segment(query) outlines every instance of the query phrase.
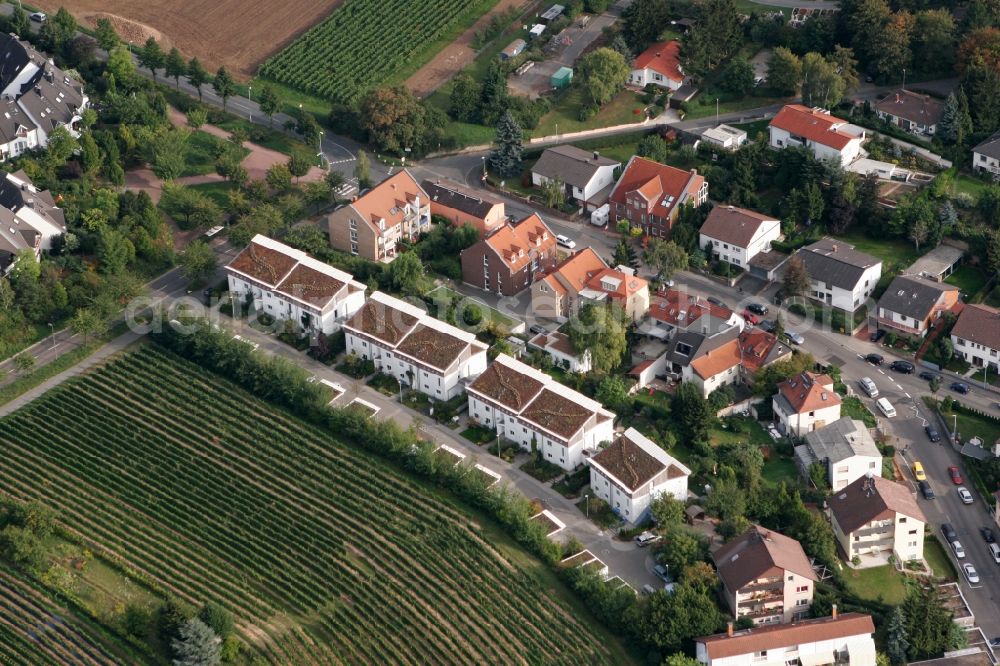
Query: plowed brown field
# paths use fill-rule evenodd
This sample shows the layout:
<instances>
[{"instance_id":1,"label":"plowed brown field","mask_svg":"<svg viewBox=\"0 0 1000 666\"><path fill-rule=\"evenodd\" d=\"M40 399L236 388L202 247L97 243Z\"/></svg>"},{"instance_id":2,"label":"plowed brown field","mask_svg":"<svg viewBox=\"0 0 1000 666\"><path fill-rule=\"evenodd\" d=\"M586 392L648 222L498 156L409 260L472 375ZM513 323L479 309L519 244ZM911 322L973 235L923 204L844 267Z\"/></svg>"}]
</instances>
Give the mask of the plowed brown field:
<instances>
[{"instance_id":1,"label":"plowed brown field","mask_svg":"<svg viewBox=\"0 0 1000 666\"><path fill-rule=\"evenodd\" d=\"M258 0L35 0L34 5L51 14L63 5L85 25L93 26L101 16L110 17L123 39L140 43L150 36L160 38L168 47L175 46L188 58L196 55L211 72L223 65L232 72L243 77L250 77L262 61L285 46L301 33L328 15L342 0L282 0L278 3Z\"/></svg>"}]
</instances>

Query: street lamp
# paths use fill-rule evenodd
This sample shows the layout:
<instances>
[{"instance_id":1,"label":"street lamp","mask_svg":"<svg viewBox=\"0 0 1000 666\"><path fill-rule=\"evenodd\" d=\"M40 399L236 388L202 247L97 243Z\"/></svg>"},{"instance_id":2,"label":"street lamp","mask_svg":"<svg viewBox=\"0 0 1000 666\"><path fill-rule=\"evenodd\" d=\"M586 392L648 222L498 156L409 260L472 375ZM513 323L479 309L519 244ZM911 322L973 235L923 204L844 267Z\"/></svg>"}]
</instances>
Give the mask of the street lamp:
<instances>
[{"instance_id":1,"label":"street lamp","mask_svg":"<svg viewBox=\"0 0 1000 666\"><path fill-rule=\"evenodd\" d=\"M584 495L585 497L586 515L589 520L589 493Z\"/></svg>"},{"instance_id":2,"label":"street lamp","mask_svg":"<svg viewBox=\"0 0 1000 666\"><path fill-rule=\"evenodd\" d=\"M48 325L50 329L51 347L53 350L55 347L54 330L54 326L52 322L49 322Z\"/></svg>"},{"instance_id":3,"label":"street lamp","mask_svg":"<svg viewBox=\"0 0 1000 666\"><path fill-rule=\"evenodd\" d=\"M483 173L482 180L485 182L487 178L486 157L485 155L481 156L481 157L483 169Z\"/></svg>"},{"instance_id":4,"label":"street lamp","mask_svg":"<svg viewBox=\"0 0 1000 666\"><path fill-rule=\"evenodd\" d=\"M719 121L719 98L716 98L716 125L718 125Z\"/></svg>"},{"instance_id":5,"label":"street lamp","mask_svg":"<svg viewBox=\"0 0 1000 666\"><path fill-rule=\"evenodd\" d=\"M319 130L318 137L318 148L319 166L322 167L324 162L324 157L322 145L323 136L325 131Z\"/></svg>"},{"instance_id":6,"label":"street lamp","mask_svg":"<svg viewBox=\"0 0 1000 666\"><path fill-rule=\"evenodd\" d=\"M248 85L248 100L252 103L252 85ZM252 108L248 106L248 122L252 123Z\"/></svg>"}]
</instances>

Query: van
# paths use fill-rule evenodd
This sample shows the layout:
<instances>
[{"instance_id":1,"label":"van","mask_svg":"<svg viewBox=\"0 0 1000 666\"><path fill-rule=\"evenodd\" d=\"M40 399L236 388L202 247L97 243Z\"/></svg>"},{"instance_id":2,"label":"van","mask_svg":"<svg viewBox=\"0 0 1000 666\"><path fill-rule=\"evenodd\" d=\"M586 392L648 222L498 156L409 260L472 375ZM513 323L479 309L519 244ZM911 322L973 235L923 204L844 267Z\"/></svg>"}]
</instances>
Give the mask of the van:
<instances>
[{"instance_id":1,"label":"van","mask_svg":"<svg viewBox=\"0 0 1000 666\"><path fill-rule=\"evenodd\" d=\"M987 545L994 560L998 564L1000 564L1000 546L996 543L991 543Z\"/></svg>"},{"instance_id":2,"label":"van","mask_svg":"<svg viewBox=\"0 0 1000 666\"><path fill-rule=\"evenodd\" d=\"M869 397L874 398L878 397L879 393L877 387L872 379L868 377L863 377L859 383L862 389Z\"/></svg>"},{"instance_id":3,"label":"van","mask_svg":"<svg viewBox=\"0 0 1000 666\"><path fill-rule=\"evenodd\" d=\"M889 401L885 398L879 398L876 403L879 410L888 418L892 418L896 416L896 410Z\"/></svg>"}]
</instances>

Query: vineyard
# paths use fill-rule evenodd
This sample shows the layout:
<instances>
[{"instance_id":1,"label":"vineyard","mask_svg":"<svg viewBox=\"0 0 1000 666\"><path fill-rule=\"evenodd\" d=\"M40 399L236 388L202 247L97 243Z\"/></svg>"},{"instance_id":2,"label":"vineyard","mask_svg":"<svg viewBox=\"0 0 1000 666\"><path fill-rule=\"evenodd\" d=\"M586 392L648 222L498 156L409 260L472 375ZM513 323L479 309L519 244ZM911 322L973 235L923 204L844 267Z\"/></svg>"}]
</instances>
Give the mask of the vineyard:
<instances>
[{"instance_id":1,"label":"vineyard","mask_svg":"<svg viewBox=\"0 0 1000 666\"><path fill-rule=\"evenodd\" d=\"M508 542L496 543L462 511L393 468L270 406L215 375L150 344L50 392L5 419L0 437L6 455L0 469L0 487L18 499L38 499L56 508L65 526L107 557L130 567L192 604L214 599L234 613L239 635L273 664L464 663L611 663L623 661L618 644L571 606L565 590L543 580L544 567Z\"/></svg>"},{"instance_id":2,"label":"vineyard","mask_svg":"<svg viewBox=\"0 0 1000 666\"><path fill-rule=\"evenodd\" d=\"M434 55L427 47L457 28L473 21L488 10L495 1L475 0L350 0L263 64L259 72L261 76L328 100L344 103L354 102L368 89L377 86L404 69L409 71Z\"/></svg>"},{"instance_id":3,"label":"vineyard","mask_svg":"<svg viewBox=\"0 0 1000 666\"><path fill-rule=\"evenodd\" d=\"M120 662L106 651L103 646L83 629L82 623L62 609L56 608L48 598L14 575L0 568L0 664L51 664L96 666Z\"/></svg>"}]
</instances>

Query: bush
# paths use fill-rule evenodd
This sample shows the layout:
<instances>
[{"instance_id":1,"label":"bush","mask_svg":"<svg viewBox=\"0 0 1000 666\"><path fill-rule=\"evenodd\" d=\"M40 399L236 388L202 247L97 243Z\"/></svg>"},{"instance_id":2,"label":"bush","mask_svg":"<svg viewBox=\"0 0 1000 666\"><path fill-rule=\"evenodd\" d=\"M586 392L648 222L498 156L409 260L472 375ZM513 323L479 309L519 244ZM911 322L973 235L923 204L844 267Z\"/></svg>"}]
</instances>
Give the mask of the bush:
<instances>
[{"instance_id":1,"label":"bush","mask_svg":"<svg viewBox=\"0 0 1000 666\"><path fill-rule=\"evenodd\" d=\"M582 122L588 121L594 117L599 112L599 108L595 106L584 106L586 107L581 107L578 113L578 120Z\"/></svg>"}]
</instances>

